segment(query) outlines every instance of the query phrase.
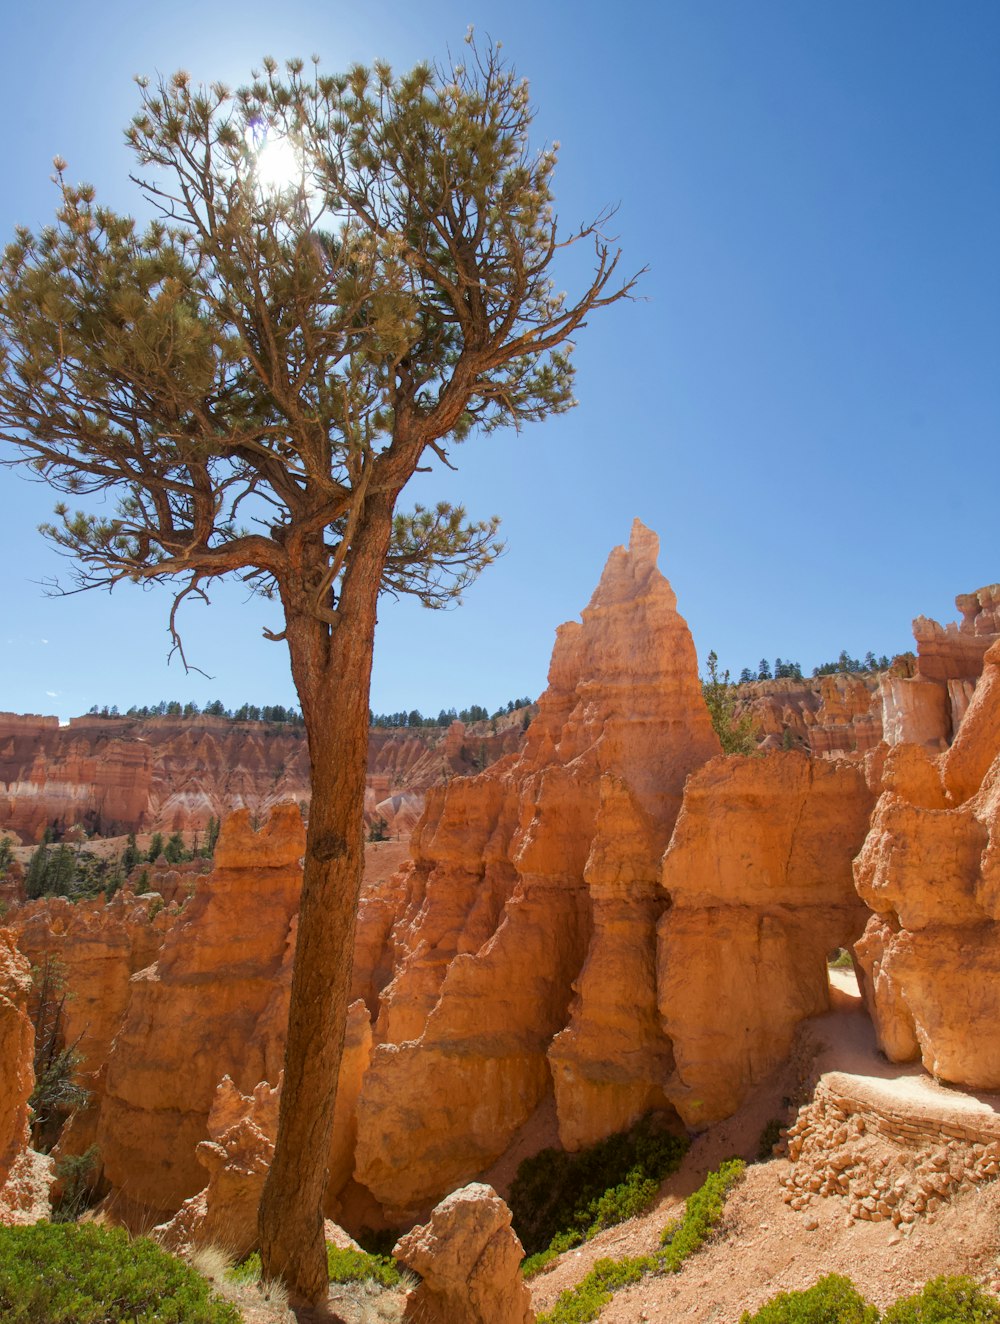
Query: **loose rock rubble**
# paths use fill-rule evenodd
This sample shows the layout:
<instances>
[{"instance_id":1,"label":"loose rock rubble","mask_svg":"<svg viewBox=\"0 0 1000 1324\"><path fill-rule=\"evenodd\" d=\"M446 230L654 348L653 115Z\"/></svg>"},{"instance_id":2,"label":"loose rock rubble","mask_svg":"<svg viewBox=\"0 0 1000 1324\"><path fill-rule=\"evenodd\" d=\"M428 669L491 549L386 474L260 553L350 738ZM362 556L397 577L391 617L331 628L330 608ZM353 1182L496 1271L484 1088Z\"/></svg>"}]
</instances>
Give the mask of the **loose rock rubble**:
<instances>
[{"instance_id":1,"label":"loose rock rubble","mask_svg":"<svg viewBox=\"0 0 1000 1324\"><path fill-rule=\"evenodd\" d=\"M1000 1172L1000 1138L973 1139L975 1128L938 1121L934 1126L919 1118L909 1120L872 1110L856 1111L849 1099L839 1097L821 1081L813 1102L803 1107L775 1151L786 1153L793 1166L789 1175L781 1178L784 1201L796 1210L803 1210L817 1197L842 1196L848 1201L849 1219L876 1222L888 1220L905 1232L922 1215L932 1215L957 1192L995 1178Z\"/></svg>"}]
</instances>

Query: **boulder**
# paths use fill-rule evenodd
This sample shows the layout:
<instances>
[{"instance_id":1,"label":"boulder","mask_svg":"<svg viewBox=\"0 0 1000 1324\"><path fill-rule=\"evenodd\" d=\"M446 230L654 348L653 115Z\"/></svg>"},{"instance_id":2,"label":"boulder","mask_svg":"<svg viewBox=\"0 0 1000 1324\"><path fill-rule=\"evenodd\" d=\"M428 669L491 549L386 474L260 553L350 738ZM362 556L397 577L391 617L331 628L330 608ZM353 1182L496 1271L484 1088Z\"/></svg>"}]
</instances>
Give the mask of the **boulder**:
<instances>
[{"instance_id":1,"label":"boulder","mask_svg":"<svg viewBox=\"0 0 1000 1324\"><path fill-rule=\"evenodd\" d=\"M427 1224L415 1227L395 1244L394 1257L419 1275L423 1282L409 1293L403 1319L418 1324L534 1324L530 1293L519 1270L524 1251L511 1225L510 1209L489 1185L474 1183L453 1192L434 1209Z\"/></svg>"}]
</instances>

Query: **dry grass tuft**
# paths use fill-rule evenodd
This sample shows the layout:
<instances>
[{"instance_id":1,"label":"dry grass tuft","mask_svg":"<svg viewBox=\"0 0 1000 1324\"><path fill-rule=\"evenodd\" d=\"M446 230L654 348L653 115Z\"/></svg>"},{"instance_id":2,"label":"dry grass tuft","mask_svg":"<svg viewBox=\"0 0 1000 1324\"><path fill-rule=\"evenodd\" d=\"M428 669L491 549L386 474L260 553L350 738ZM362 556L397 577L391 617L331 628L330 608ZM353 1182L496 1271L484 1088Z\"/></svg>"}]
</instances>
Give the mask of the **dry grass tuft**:
<instances>
[{"instance_id":1,"label":"dry grass tuft","mask_svg":"<svg viewBox=\"0 0 1000 1324\"><path fill-rule=\"evenodd\" d=\"M233 1304L240 1310L248 1324L285 1324L293 1318L289 1310L287 1291L280 1282L263 1280L258 1272L255 1276L235 1278L228 1273L235 1263L235 1257L221 1246L202 1246L191 1251L190 1262L197 1272L210 1281L217 1294Z\"/></svg>"}]
</instances>

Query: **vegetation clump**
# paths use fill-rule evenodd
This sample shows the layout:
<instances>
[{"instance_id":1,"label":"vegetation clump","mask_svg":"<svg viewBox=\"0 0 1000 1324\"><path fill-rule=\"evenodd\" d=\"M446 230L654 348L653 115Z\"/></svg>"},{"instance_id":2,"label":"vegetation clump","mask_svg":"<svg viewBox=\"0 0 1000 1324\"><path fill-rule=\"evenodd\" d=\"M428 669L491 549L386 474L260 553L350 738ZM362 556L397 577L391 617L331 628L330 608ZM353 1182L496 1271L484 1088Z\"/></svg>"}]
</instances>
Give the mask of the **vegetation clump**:
<instances>
[{"instance_id":1,"label":"vegetation clump","mask_svg":"<svg viewBox=\"0 0 1000 1324\"><path fill-rule=\"evenodd\" d=\"M882 1324L997 1324L1000 1320L1000 1302L986 1292L970 1278L962 1276L940 1276L927 1283L920 1293L898 1300L882 1317Z\"/></svg>"},{"instance_id":2,"label":"vegetation clump","mask_svg":"<svg viewBox=\"0 0 1000 1324\"><path fill-rule=\"evenodd\" d=\"M837 660L820 664L812 669L812 678L836 674L862 674L873 675L889 669L893 661L886 655L877 656L870 649L862 659L853 658L846 650L842 650ZM740 673L739 684L776 679L804 679L801 664L796 661L784 660L777 656L772 667L769 661L763 658L759 661L757 668L744 667Z\"/></svg>"},{"instance_id":3,"label":"vegetation clump","mask_svg":"<svg viewBox=\"0 0 1000 1324\"><path fill-rule=\"evenodd\" d=\"M59 1196L53 1206L51 1222L56 1223L75 1222L96 1200L95 1184L100 1164L100 1149L95 1143L78 1155L68 1154L61 1156L56 1165L56 1174L59 1184Z\"/></svg>"},{"instance_id":4,"label":"vegetation clump","mask_svg":"<svg viewBox=\"0 0 1000 1324\"><path fill-rule=\"evenodd\" d=\"M599 1260L575 1288L561 1293L552 1310L539 1316L536 1324L583 1324L596 1319L615 1291L640 1280L646 1274L676 1273L687 1258L698 1250L721 1219L727 1194L742 1176L746 1166L743 1160L733 1159L725 1162L715 1171L709 1174L702 1186L687 1200L683 1216L664 1227L661 1237L661 1248L652 1255Z\"/></svg>"},{"instance_id":5,"label":"vegetation clump","mask_svg":"<svg viewBox=\"0 0 1000 1324\"><path fill-rule=\"evenodd\" d=\"M807 1290L780 1293L755 1313L743 1312L740 1324L877 1324L879 1316L877 1310L865 1302L848 1278L830 1273Z\"/></svg>"},{"instance_id":6,"label":"vegetation clump","mask_svg":"<svg viewBox=\"0 0 1000 1324\"><path fill-rule=\"evenodd\" d=\"M651 1201L664 1177L678 1167L687 1147L686 1140L657 1129L647 1117L629 1131L615 1135L575 1154L549 1148L522 1162L510 1191L510 1203L513 1225L529 1257L523 1268L528 1277L557 1255L603 1230L641 1212Z\"/></svg>"},{"instance_id":7,"label":"vegetation clump","mask_svg":"<svg viewBox=\"0 0 1000 1324\"><path fill-rule=\"evenodd\" d=\"M144 720L160 717L178 718L186 720L200 716L221 717L233 722L259 722L267 724L283 724L291 727L302 728L305 722L299 709L280 705L258 705L245 703L235 710L225 707L221 700L210 701L202 710L196 702L161 701L153 705L132 706L122 715L116 705L92 706L87 715L108 719L122 718Z\"/></svg>"},{"instance_id":8,"label":"vegetation clump","mask_svg":"<svg viewBox=\"0 0 1000 1324\"><path fill-rule=\"evenodd\" d=\"M232 1305L212 1297L208 1284L193 1269L144 1238L131 1241L123 1229L86 1224L51 1224L42 1222L31 1226L0 1227L0 1317L8 1324L240 1324L240 1312Z\"/></svg>"},{"instance_id":9,"label":"vegetation clump","mask_svg":"<svg viewBox=\"0 0 1000 1324\"><path fill-rule=\"evenodd\" d=\"M372 1282L384 1288L397 1287L401 1281L401 1272L390 1255L374 1254L349 1248L342 1249L328 1243L326 1248L328 1273L331 1283L341 1283ZM259 1278L261 1274L261 1260L258 1252L254 1252L231 1270L231 1276L238 1280L243 1280Z\"/></svg>"},{"instance_id":10,"label":"vegetation clump","mask_svg":"<svg viewBox=\"0 0 1000 1324\"><path fill-rule=\"evenodd\" d=\"M518 710L531 707L534 702L529 696L510 700L491 714L485 706L474 704L459 711L453 707L439 710L438 716L424 716L418 709L388 713L369 713L369 725L376 728L447 728L453 721L460 721L464 724L497 719Z\"/></svg>"},{"instance_id":11,"label":"vegetation clump","mask_svg":"<svg viewBox=\"0 0 1000 1324\"><path fill-rule=\"evenodd\" d=\"M831 1273L806 1290L780 1293L754 1313L744 1312L740 1324L880 1324L929 1324L997 1324L1000 1320L1000 1303L967 1277L939 1277L927 1283L919 1293L899 1300L881 1316L875 1307L865 1302L851 1280Z\"/></svg>"},{"instance_id":12,"label":"vegetation clump","mask_svg":"<svg viewBox=\"0 0 1000 1324\"><path fill-rule=\"evenodd\" d=\"M79 1038L68 1044L65 1035L65 1006L68 996L65 966L58 959L46 955L41 965L31 968L32 991L30 1001L31 1017L34 1030L34 1087L29 1099L32 1144L35 1149L47 1154L53 1148L69 1113L90 1103L90 1093L77 1081L76 1072L82 1059L78 1049Z\"/></svg>"}]
</instances>

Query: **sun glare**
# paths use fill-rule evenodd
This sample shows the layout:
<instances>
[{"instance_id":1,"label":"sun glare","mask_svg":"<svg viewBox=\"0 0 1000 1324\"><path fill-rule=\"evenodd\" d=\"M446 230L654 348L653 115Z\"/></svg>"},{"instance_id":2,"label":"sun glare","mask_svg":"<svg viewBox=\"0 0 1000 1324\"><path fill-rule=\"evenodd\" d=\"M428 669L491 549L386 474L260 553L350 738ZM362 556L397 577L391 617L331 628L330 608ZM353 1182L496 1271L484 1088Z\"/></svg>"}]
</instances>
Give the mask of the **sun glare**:
<instances>
[{"instance_id":1,"label":"sun glare","mask_svg":"<svg viewBox=\"0 0 1000 1324\"><path fill-rule=\"evenodd\" d=\"M255 171L258 182L263 189L278 193L299 187L302 181L302 160L288 138L276 137L266 140L257 153L255 165Z\"/></svg>"}]
</instances>

